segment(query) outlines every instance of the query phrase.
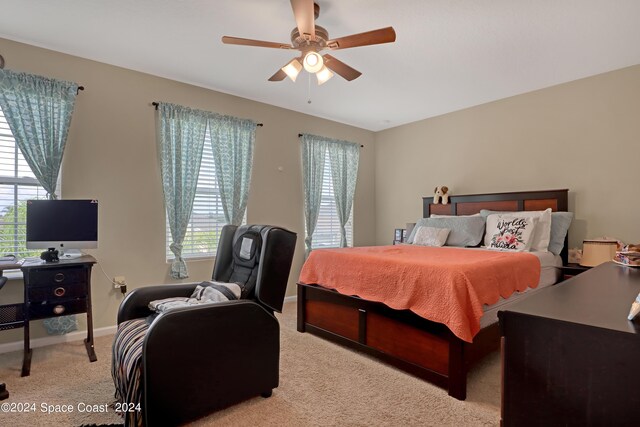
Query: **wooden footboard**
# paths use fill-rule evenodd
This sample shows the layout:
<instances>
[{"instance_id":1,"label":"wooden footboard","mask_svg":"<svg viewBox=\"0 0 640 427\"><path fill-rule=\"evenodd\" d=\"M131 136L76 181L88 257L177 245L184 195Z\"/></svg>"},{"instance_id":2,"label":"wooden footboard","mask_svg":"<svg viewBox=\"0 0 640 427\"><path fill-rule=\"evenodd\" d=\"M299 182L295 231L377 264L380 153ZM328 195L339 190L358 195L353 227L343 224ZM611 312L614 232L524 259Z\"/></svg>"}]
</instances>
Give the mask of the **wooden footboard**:
<instances>
[{"instance_id":1,"label":"wooden footboard","mask_svg":"<svg viewBox=\"0 0 640 427\"><path fill-rule=\"evenodd\" d=\"M428 321L407 310L394 310L383 304L341 294L337 292L313 285L298 284L298 313L297 328L299 332L308 332L347 346L363 351L399 368L448 390L449 395L461 400L466 399L466 384L467 372L472 365L490 352L498 350L500 339L497 323L480 331L472 344L466 343L455 336L445 325Z\"/></svg>"}]
</instances>

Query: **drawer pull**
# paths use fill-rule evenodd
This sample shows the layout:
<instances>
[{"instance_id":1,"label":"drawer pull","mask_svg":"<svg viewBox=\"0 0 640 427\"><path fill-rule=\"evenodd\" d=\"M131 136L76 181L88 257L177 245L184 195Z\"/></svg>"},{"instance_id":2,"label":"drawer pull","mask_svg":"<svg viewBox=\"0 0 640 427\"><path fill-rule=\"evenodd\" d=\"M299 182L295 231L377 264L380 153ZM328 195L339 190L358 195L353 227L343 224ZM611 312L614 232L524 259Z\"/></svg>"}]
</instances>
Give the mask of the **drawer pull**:
<instances>
[{"instance_id":1,"label":"drawer pull","mask_svg":"<svg viewBox=\"0 0 640 427\"><path fill-rule=\"evenodd\" d=\"M54 277L54 281L58 283L62 282L63 281L65 277L63 273L57 273Z\"/></svg>"},{"instance_id":2,"label":"drawer pull","mask_svg":"<svg viewBox=\"0 0 640 427\"><path fill-rule=\"evenodd\" d=\"M65 288L61 287L59 287L54 290L54 292L55 296L59 297L63 296L66 292Z\"/></svg>"},{"instance_id":3,"label":"drawer pull","mask_svg":"<svg viewBox=\"0 0 640 427\"><path fill-rule=\"evenodd\" d=\"M65 311L65 307L62 305L56 305L53 309L53 313L59 315L57 314L61 314Z\"/></svg>"}]
</instances>

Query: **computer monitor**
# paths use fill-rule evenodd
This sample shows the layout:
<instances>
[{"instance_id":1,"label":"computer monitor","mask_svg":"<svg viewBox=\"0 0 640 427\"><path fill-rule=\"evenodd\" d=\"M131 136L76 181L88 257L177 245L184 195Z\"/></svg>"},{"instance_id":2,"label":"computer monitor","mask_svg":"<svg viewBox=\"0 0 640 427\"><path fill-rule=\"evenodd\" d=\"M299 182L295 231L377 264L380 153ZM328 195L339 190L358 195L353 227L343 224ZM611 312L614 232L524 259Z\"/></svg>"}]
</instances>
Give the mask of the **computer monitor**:
<instances>
[{"instance_id":1,"label":"computer monitor","mask_svg":"<svg viewBox=\"0 0 640 427\"><path fill-rule=\"evenodd\" d=\"M70 249L84 249L97 248L98 242L98 200L28 200L27 204L26 225L26 248L31 249L44 249L53 248L63 252Z\"/></svg>"}]
</instances>

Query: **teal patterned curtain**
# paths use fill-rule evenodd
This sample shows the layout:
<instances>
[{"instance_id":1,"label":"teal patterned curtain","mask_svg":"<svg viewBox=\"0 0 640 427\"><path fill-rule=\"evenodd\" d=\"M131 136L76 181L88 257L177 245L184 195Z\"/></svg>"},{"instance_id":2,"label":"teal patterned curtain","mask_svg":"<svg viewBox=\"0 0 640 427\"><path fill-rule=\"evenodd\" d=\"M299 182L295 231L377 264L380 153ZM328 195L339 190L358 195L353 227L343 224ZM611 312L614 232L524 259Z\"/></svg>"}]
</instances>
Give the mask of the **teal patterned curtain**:
<instances>
[{"instance_id":1,"label":"teal patterned curtain","mask_svg":"<svg viewBox=\"0 0 640 427\"><path fill-rule=\"evenodd\" d=\"M352 209L355 192L359 160L359 147L357 144L345 141L332 140L328 145L328 150L331 162L332 180L335 200L340 224L341 240L340 247L347 247L346 226Z\"/></svg>"},{"instance_id":2,"label":"teal patterned curtain","mask_svg":"<svg viewBox=\"0 0 640 427\"><path fill-rule=\"evenodd\" d=\"M175 256L171 266L171 277L178 279L188 278L187 267L182 255L182 246L191 214L196 190L206 131L208 113L206 112L168 103L158 103L158 120L157 141L159 153L165 205L172 238L170 248Z\"/></svg>"},{"instance_id":3,"label":"teal patterned curtain","mask_svg":"<svg viewBox=\"0 0 640 427\"><path fill-rule=\"evenodd\" d=\"M56 199L55 192L78 88L78 84L0 68L0 104L17 145L38 181L47 192L49 198ZM48 334L61 335L77 329L77 320L75 315L70 315L42 320Z\"/></svg>"},{"instance_id":4,"label":"teal patterned curtain","mask_svg":"<svg viewBox=\"0 0 640 427\"><path fill-rule=\"evenodd\" d=\"M252 121L233 117L211 114L208 121L211 139L215 170L225 217L227 223L237 225L242 223L246 209L250 185L255 137L256 123Z\"/></svg>"},{"instance_id":5,"label":"teal patterned curtain","mask_svg":"<svg viewBox=\"0 0 640 427\"><path fill-rule=\"evenodd\" d=\"M77 84L9 70L0 69L0 104L18 146L39 182L47 192L50 198L56 199L55 191L78 88Z\"/></svg>"},{"instance_id":6,"label":"teal patterned curtain","mask_svg":"<svg viewBox=\"0 0 640 427\"><path fill-rule=\"evenodd\" d=\"M325 158L328 145L327 138L306 134L301 135L302 151L303 180L304 194L305 228L306 233L305 240L305 254L307 257L311 250L312 244L312 236L315 230L319 214L321 201L323 180L325 164Z\"/></svg>"}]
</instances>

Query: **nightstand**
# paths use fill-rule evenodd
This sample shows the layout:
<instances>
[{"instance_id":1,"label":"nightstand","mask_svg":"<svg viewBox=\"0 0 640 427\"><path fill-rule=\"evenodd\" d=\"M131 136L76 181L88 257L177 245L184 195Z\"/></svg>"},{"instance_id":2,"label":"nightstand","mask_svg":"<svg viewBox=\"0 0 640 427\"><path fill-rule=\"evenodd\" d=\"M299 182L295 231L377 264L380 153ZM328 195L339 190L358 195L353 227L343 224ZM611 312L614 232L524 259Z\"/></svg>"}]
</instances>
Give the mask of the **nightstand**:
<instances>
[{"instance_id":1,"label":"nightstand","mask_svg":"<svg viewBox=\"0 0 640 427\"><path fill-rule=\"evenodd\" d=\"M593 267L582 266L581 264L570 263L561 267L561 273L562 275L561 280L563 281L568 279L579 274L588 270Z\"/></svg>"}]
</instances>

